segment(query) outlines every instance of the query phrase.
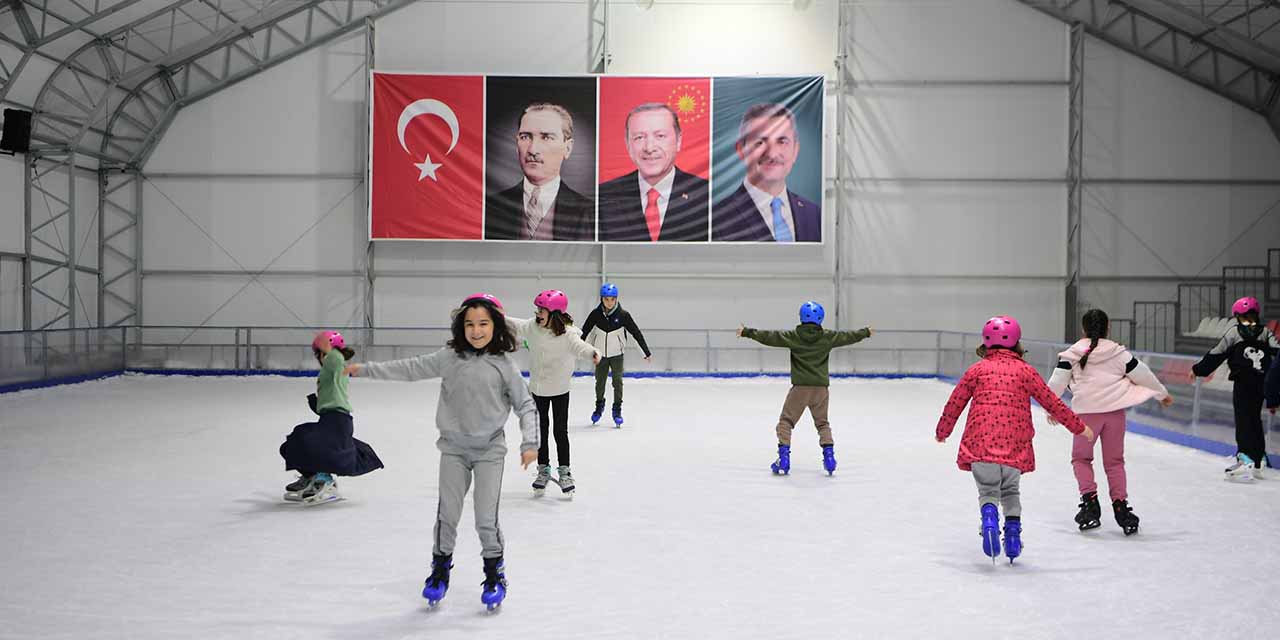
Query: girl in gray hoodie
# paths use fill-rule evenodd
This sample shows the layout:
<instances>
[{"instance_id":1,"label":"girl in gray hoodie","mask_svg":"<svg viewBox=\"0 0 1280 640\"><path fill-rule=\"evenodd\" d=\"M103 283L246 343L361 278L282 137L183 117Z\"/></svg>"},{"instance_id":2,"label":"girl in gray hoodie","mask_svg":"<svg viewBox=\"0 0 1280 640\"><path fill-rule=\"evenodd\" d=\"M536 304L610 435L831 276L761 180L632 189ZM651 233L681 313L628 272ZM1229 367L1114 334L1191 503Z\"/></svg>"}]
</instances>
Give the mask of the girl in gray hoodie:
<instances>
[{"instance_id":1,"label":"girl in gray hoodie","mask_svg":"<svg viewBox=\"0 0 1280 640\"><path fill-rule=\"evenodd\" d=\"M512 335L507 326L501 303L490 294L475 294L465 299L452 318L452 338L446 348L431 354L387 362L348 365L347 372L354 377L407 381L442 378L442 384L436 414L440 459L438 513L434 533L432 572L424 587L423 595L433 607L447 592L457 530L467 489L474 482L474 504L476 527L481 541L485 578L481 601L491 610L503 601L507 586L503 562L503 537L499 528L498 509L506 450L504 426L512 410L519 417L521 433L521 463L524 468L536 460L539 442L536 406L515 363L507 354L517 349Z\"/></svg>"}]
</instances>

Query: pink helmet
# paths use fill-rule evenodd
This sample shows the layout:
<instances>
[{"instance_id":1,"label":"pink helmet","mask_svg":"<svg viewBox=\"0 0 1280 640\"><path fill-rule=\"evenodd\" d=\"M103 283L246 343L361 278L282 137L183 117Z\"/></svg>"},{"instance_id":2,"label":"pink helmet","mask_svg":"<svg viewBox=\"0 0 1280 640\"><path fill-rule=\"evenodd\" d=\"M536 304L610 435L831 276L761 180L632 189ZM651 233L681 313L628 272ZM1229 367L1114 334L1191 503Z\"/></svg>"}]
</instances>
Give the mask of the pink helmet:
<instances>
[{"instance_id":1,"label":"pink helmet","mask_svg":"<svg viewBox=\"0 0 1280 640\"><path fill-rule=\"evenodd\" d=\"M1012 348L1018 343L1021 337L1021 329L1019 323L1013 318L1006 316L997 316L989 319L984 326L982 334L984 345L989 348L996 347Z\"/></svg>"},{"instance_id":2,"label":"pink helmet","mask_svg":"<svg viewBox=\"0 0 1280 640\"><path fill-rule=\"evenodd\" d=\"M536 296L534 302L535 306L553 311L558 311L562 313L566 313L568 308L568 298L561 290L545 290Z\"/></svg>"},{"instance_id":3,"label":"pink helmet","mask_svg":"<svg viewBox=\"0 0 1280 640\"><path fill-rule=\"evenodd\" d=\"M1233 315L1243 315L1252 312L1258 312L1260 307L1257 299L1253 297L1243 297L1235 301L1232 307L1232 311Z\"/></svg>"},{"instance_id":4,"label":"pink helmet","mask_svg":"<svg viewBox=\"0 0 1280 640\"><path fill-rule=\"evenodd\" d=\"M345 339L338 331L326 330L318 333L313 340L312 345L313 349L320 349L320 345L326 342L334 348L341 349L345 348Z\"/></svg>"},{"instance_id":5,"label":"pink helmet","mask_svg":"<svg viewBox=\"0 0 1280 640\"><path fill-rule=\"evenodd\" d=\"M463 305L473 300L482 299L487 301L494 305L497 309L502 310L503 306L499 299L491 294L485 293L475 293L466 297L463 302Z\"/></svg>"}]
</instances>

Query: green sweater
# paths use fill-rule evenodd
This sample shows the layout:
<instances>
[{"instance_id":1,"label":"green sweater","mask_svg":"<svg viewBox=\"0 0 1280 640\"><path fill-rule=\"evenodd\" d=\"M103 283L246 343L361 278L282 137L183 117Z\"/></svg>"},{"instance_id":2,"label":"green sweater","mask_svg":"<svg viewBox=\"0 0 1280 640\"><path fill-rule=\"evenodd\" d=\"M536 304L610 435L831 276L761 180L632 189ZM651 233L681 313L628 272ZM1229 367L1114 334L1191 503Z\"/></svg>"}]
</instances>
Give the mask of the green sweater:
<instances>
[{"instance_id":1,"label":"green sweater","mask_svg":"<svg viewBox=\"0 0 1280 640\"><path fill-rule=\"evenodd\" d=\"M808 323L799 325L792 331L769 331L744 328L741 335L768 346L789 348L791 352L791 381L794 386L829 386L829 354L832 349L853 344L869 337L871 331L867 328L854 331L825 331L818 325Z\"/></svg>"},{"instance_id":2,"label":"green sweater","mask_svg":"<svg viewBox=\"0 0 1280 640\"><path fill-rule=\"evenodd\" d=\"M332 349L323 359L321 369L317 379L317 413L336 410L349 414L353 411L348 396L348 387L349 377L344 372L346 361L339 349Z\"/></svg>"}]
</instances>

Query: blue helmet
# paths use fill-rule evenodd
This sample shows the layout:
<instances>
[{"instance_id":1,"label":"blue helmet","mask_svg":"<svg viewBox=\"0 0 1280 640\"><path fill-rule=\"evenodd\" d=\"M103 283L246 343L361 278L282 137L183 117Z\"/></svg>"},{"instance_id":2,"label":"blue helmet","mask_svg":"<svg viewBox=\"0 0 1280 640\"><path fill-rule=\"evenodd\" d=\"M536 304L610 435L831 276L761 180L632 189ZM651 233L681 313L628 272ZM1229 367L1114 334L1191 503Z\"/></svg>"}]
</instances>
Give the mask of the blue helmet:
<instances>
[{"instance_id":1,"label":"blue helmet","mask_svg":"<svg viewBox=\"0 0 1280 640\"><path fill-rule=\"evenodd\" d=\"M600 297L618 297L618 287L612 283L605 283L600 290Z\"/></svg>"},{"instance_id":2,"label":"blue helmet","mask_svg":"<svg viewBox=\"0 0 1280 640\"><path fill-rule=\"evenodd\" d=\"M812 323L821 325L825 316L825 311L821 304L815 301L808 301L801 305L799 312L801 323Z\"/></svg>"}]
</instances>

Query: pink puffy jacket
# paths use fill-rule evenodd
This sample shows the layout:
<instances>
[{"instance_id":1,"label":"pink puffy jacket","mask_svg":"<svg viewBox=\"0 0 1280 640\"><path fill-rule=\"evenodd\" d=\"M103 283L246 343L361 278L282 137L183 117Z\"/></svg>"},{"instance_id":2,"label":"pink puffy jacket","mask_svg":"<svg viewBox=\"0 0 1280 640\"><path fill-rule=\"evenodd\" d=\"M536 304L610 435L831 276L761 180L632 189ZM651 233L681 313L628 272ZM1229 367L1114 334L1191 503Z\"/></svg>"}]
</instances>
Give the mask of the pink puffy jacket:
<instances>
[{"instance_id":1,"label":"pink puffy jacket","mask_svg":"<svg viewBox=\"0 0 1280 640\"><path fill-rule=\"evenodd\" d=\"M948 438L971 397L972 401L959 449L957 463L960 469L969 471L973 462L995 463L1015 468L1026 474L1035 470L1035 461L1032 440L1034 433L1030 410L1030 399L1034 399L1073 434L1081 434L1085 428L1083 422L1049 389L1036 370L1015 353L1005 349L997 349L989 352L985 358L968 369L957 384L936 427L936 438Z\"/></svg>"}]
</instances>

